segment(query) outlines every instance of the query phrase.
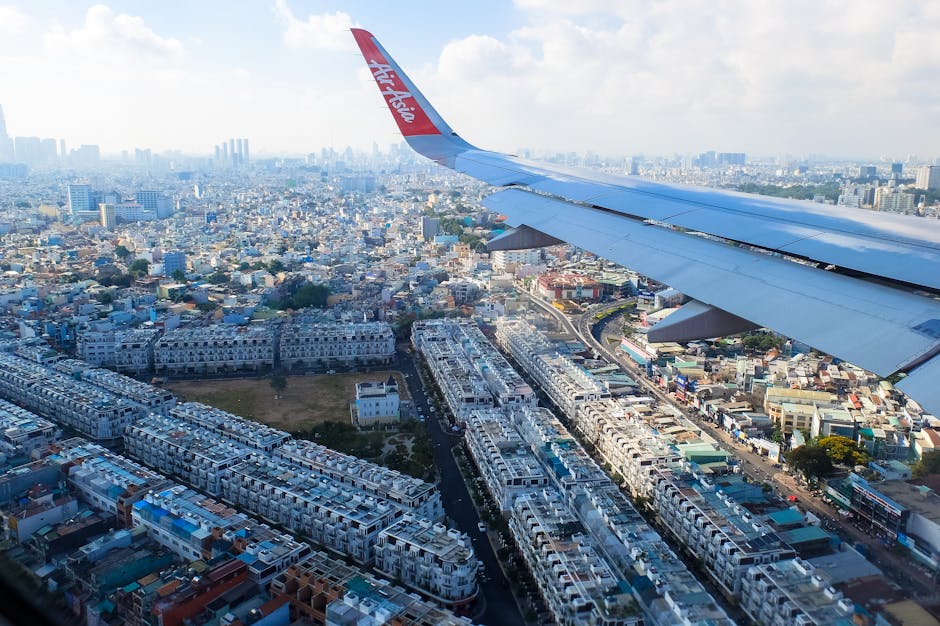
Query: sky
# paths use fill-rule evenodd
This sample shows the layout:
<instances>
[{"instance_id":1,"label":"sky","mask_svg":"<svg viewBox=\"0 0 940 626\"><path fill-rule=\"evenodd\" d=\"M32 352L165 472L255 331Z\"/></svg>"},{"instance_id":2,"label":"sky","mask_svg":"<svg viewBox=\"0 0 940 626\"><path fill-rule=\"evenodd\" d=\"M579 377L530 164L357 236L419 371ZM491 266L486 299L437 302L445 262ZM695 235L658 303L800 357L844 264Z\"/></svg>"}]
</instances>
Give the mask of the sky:
<instances>
[{"instance_id":1,"label":"sky","mask_svg":"<svg viewBox=\"0 0 940 626\"><path fill-rule=\"evenodd\" d=\"M441 2L357 0L121 1L97 4L68 0L0 0L0 100L10 135L64 138L69 147L98 143L105 154L140 148L210 155L214 145L231 137L249 137L253 156L269 154L301 155L326 147L371 149L373 141L384 149L401 138L349 34L350 26L370 29L454 129L479 148L630 155L692 154L713 150L771 156L817 154L902 160L940 156L940 3L933 0L529 0Z\"/></svg>"}]
</instances>

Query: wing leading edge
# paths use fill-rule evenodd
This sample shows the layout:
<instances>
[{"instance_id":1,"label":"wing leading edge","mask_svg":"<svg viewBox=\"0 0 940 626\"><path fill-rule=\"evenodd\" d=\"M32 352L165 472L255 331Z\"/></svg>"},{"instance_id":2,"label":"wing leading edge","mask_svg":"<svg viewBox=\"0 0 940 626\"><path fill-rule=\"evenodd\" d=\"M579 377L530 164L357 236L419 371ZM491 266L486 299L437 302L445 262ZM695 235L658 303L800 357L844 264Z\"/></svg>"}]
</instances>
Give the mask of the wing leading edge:
<instances>
[{"instance_id":1,"label":"wing leading edge","mask_svg":"<svg viewBox=\"0 0 940 626\"><path fill-rule=\"evenodd\" d=\"M412 148L436 162L498 187L514 187L486 198L483 204L507 216L509 224L569 242L672 286L699 301L804 342L886 377L898 371L910 372L910 391L927 409L940 414L940 391L923 381L940 369L940 302L917 291L940 293L940 228L922 219L697 187L656 183L640 179L532 162L472 146L455 133L370 33L356 28L352 31L395 122ZM837 267L853 276L818 269L817 265ZM770 256L730 242L778 253ZM783 259L781 254L804 260L800 264ZM415 117L409 121L402 113L403 107ZM707 238L681 231L705 233Z\"/></svg>"}]
</instances>

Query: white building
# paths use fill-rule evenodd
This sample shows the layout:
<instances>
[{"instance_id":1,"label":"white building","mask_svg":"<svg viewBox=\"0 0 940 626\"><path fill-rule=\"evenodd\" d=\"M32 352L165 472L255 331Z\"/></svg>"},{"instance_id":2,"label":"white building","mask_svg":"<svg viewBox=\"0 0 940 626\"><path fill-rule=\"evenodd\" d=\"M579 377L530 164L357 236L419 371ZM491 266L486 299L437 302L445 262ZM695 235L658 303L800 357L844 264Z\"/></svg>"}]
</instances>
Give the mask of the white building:
<instances>
[{"instance_id":1,"label":"white building","mask_svg":"<svg viewBox=\"0 0 940 626\"><path fill-rule=\"evenodd\" d=\"M209 430L226 441L233 441L256 450L268 453L291 440L291 436L287 433L258 422L252 421L211 406L195 402L186 402L178 405L168 411L169 417Z\"/></svg>"},{"instance_id":2,"label":"white building","mask_svg":"<svg viewBox=\"0 0 940 626\"><path fill-rule=\"evenodd\" d=\"M476 596L478 563L468 536L442 524L406 515L379 534L375 547L375 569L429 595L442 604L452 607L469 603Z\"/></svg>"},{"instance_id":3,"label":"white building","mask_svg":"<svg viewBox=\"0 0 940 626\"><path fill-rule=\"evenodd\" d=\"M356 385L356 399L351 407L352 423L359 428L370 428L375 426L396 423L400 420L400 401L397 381L391 376L385 381L377 381L361 382Z\"/></svg>"},{"instance_id":4,"label":"white building","mask_svg":"<svg viewBox=\"0 0 940 626\"><path fill-rule=\"evenodd\" d=\"M346 324L326 324L295 321L284 326L281 330L279 341L279 356L282 367L289 369L322 368L332 365L379 364L390 363L395 353L395 341L393 331L387 323L377 322Z\"/></svg>"},{"instance_id":5,"label":"white building","mask_svg":"<svg viewBox=\"0 0 940 626\"><path fill-rule=\"evenodd\" d=\"M310 546L295 540L289 535L277 532L226 506L181 485L175 485L156 492L149 492L132 505L132 525L145 528L148 535L186 561L201 559L209 560L225 553L239 555L248 565L249 579L260 585L266 584L279 573L311 552Z\"/></svg>"},{"instance_id":6,"label":"white building","mask_svg":"<svg viewBox=\"0 0 940 626\"><path fill-rule=\"evenodd\" d=\"M154 363L154 346L159 336L159 331L155 329L131 329L118 334L114 348L114 360L113 365L116 370L122 373L134 375L139 375L152 370Z\"/></svg>"},{"instance_id":7,"label":"white building","mask_svg":"<svg viewBox=\"0 0 940 626\"><path fill-rule=\"evenodd\" d=\"M219 325L178 328L168 332L154 344L154 368L158 374L179 375L227 373L241 371L259 371L273 368L275 361L276 335L274 327L266 324L245 326Z\"/></svg>"},{"instance_id":8,"label":"white building","mask_svg":"<svg viewBox=\"0 0 940 626\"><path fill-rule=\"evenodd\" d=\"M767 626L849 626L853 624L854 604L833 587L826 573L815 568L809 563L799 558L750 567L743 576L741 583L741 607L754 622Z\"/></svg>"},{"instance_id":9,"label":"white building","mask_svg":"<svg viewBox=\"0 0 940 626\"><path fill-rule=\"evenodd\" d=\"M7 457L24 456L29 456L34 449L43 448L57 439L61 436L61 432L56 425L18 406L4 400L0 400L0 452Z\"/></svg>"},{"instance_id":10,"label":"white building","mask_svg":"<svg viewBox=\"0 0 940 626\"><path fill-rule=\"evenodd\" d=\"M225 439L216 433L174 418L164 418L153 414L129 426L124 437L126 454L168 475L178 476L192 486L214 496L219 496L221 492L221 477L225 471L251 454L254 450L241 444Z\"/></svg>"},{"instance_id":11,"label":"white building","mask_svg":"<svg viewBox=\"0 0 940 626\"><path fill-rule=\"evenodd\" d=\"M272 450L272 456L303 468L318 476L322 476L392 502L418 517L439 521L445 519L440 493L434 485L354 456L344 454L307 440L292 440Z\"/></svg>"}]
</instances>

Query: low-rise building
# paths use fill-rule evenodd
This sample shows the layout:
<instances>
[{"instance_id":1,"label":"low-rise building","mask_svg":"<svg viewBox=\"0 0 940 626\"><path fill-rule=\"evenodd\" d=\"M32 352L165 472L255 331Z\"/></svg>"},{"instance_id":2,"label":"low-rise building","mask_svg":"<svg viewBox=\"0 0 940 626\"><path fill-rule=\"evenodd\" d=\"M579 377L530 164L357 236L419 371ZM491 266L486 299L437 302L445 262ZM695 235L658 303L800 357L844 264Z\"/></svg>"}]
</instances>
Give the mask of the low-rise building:
<instances>
[{"instance_id":1,"label":"low-rise building","mask_svg":"<svg viewBox=\"0 0 940 626\"><path fill-rule=\"evenodd\" d=\"M741 583L741 606L749 617L756 623L768 626L853 626L854 604L833 587L827 575L802 559L795 558L751 567L744 573Z\"/></svg>"},{"instance_id":2,"label":"low-rise building","mask_svg":"<svg viewBox=\"0 0 940 626\"><path fill-rule=\"evenodd\" d=\"M397 382L391 376L385 381L372 381L357 383L356 388L356 399L351 407L352 423L359 428L369 428L396 423L400 420L400 401Z\"/></svg>"},{"instance_id":3,"label":"low-rise building","mask_svg":"<svg viewBox=\"0 0 940 626\"><path fill-rule=\"evenodd\" d=\"M218 324L207 326L192 326L177 328L164 334L154 345L154 368L157 373L175 376L188 375L230 373L241 371L260 371L274 368L277 339L275 327L269 324L242 326Z\"/></svg>"},{"instance_id":4,"label":"low-rise building","mask_svg":"<svg viewBox=\"0 0 940 626\"><path fill-rule=\"evenodd\" d=\"M296 320L281 329L279 340L279 355L281 366L287 369L323 368L333 365L382 364L391 362L395 352L394 334L390 326L383 322L373 322L346 324L307 323L301 320Z\"/></svg>"},{"instance_id":5,"label":"low-rise building","mask_svg":"<svg viewBox=\"0 0 940 626\"><path fill-rule=\"evenodd\" d=\"M416 518L410 514L404 516L380 533L376 541L374 567L381 572L429 595L442 604L452 607L464 605L472 601L477 591L476 583L478 564L469 537L456 530L426 519Z\"/></svg>"},{"instance_id":6,"label":"low-rise building","mask_svg":"<svg viewBox=\"0 0 940 626\"><path fill-rule=\"evenodd\" d=\"M57 439L61 436L61 432L56 425L16 405L0 399L0 452L8 458L19 457L29 457L32 451L38 448L43 448Z\"/></svg>"}]
</instances>

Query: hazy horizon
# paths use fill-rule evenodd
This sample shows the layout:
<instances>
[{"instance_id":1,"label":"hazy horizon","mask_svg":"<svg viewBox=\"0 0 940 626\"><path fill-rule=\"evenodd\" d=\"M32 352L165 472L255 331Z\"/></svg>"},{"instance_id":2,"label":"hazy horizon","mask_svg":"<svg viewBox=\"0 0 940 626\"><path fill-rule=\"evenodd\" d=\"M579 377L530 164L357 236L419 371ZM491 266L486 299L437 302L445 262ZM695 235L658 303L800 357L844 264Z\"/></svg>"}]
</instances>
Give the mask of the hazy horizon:
<instances>
[{"instance_id":1,"label":"hazy horizon","mask_svg":"<svg viewBox=\"0 0 940 626\"><path fill-rule=\"evenodd\" d=\"M374 141L383 151L401 140L347 29L362 26L374 34L457 131L479 147L514 152L524 145L535 151L619 154L691 154L711 150L773 156L822 154L870 161L933 159L940 151L940 37L940 5L925 1L883 3L616 1L593 0L569 8L547 0L485 1L471 6L440 6L418 2L388 3L279 0L234 8L223 2L139 4L126 1L95 5L54 0L33 5L18 0L0 5L0 100L10 135L64 138L68 148L97 143L105 155L141 148L203 156L228 137L248 137L253 156L300 156L326 147L370 150Z\"/></svg>"}]
</instances>

